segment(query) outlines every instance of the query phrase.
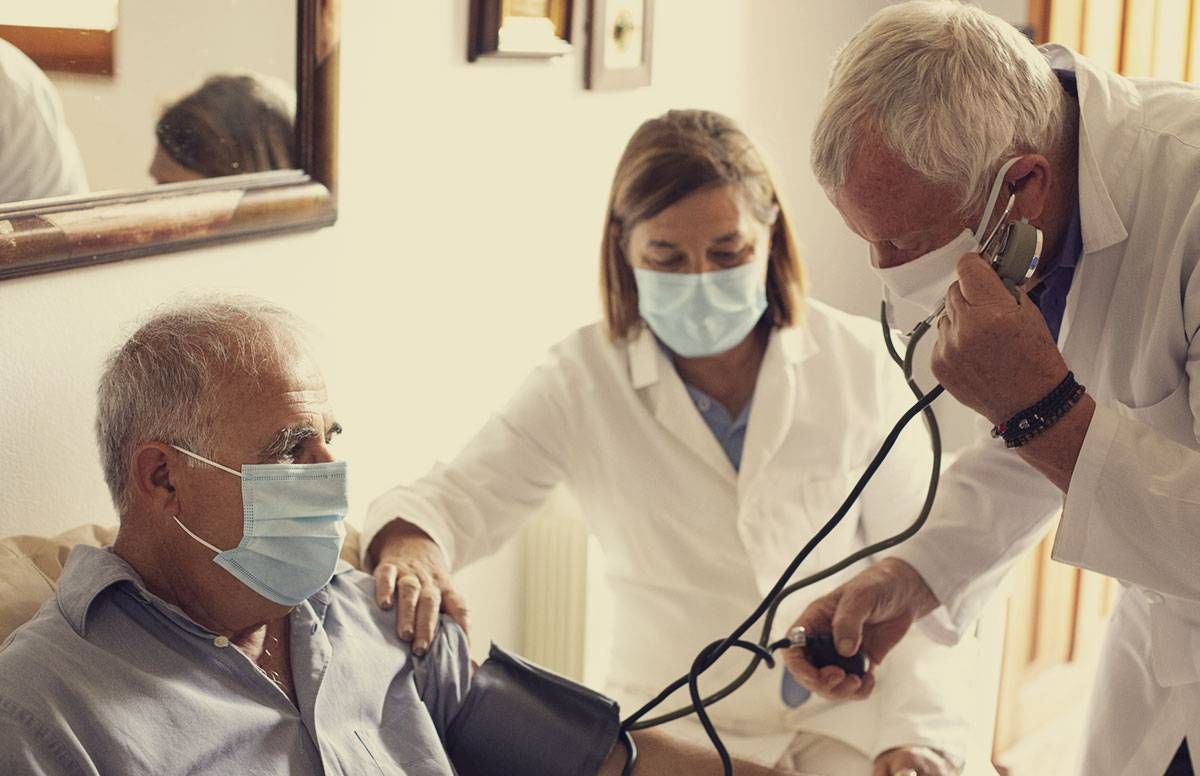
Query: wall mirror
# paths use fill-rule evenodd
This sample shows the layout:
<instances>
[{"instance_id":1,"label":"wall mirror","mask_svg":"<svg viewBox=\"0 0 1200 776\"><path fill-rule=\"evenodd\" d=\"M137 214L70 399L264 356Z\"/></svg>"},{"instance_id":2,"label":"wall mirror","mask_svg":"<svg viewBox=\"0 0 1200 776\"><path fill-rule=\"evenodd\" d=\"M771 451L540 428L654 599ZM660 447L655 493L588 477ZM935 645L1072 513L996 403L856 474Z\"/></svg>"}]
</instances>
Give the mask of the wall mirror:
<instances>
[{"instance_id":1,"label":"wall mirror","mask_svg":"<svg viewBox=\"0 0 1200 776\"><path fill-rule=\"evenodd\" d=\"M47 133L55 142L33 139L25 147L15 142L0 150L0 280L178 250L204 244L329 225L336 219L337 76L339 53L338 0L47 0L43 3L0 3L0 102L20 106L20 100L2 93L34 95L19 111L0 110L0 126L13 138L13 126L52 124L56 112L68 131ZM45 74L62 107L56 108L29 85Z\"/></svg>"}]
</instances>

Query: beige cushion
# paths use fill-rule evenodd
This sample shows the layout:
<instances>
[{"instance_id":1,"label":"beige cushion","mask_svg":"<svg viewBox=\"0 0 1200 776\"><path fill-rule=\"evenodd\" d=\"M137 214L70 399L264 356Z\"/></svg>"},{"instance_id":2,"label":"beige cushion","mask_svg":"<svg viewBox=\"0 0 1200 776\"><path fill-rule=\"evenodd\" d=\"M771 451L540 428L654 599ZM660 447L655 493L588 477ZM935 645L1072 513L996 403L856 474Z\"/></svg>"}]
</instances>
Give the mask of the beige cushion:
<instances>
[{"instance_id":1,"label":"beige cushion","mask_svg":"<svg viewBox=\"0 0 1200 776\"><path fill-rule=\"evenodd\" d=\"M0 539L0 642L4 641L11 632L29 619L54 592L59 577L72 548L77 545L106 546L113 543L118 527L88 524L52 537L18 535ZM360 567L359 532L348 525L346 540L340 556L356 568Z\"/></svg>"}]
</instances>

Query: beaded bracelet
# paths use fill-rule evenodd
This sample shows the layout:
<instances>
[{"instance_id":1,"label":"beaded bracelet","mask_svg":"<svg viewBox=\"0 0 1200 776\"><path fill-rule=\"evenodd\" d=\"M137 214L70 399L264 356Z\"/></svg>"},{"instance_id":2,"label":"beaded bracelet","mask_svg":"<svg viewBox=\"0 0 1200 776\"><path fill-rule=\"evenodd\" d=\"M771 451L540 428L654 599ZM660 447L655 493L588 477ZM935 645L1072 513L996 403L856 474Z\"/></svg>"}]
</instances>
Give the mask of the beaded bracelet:
<instances>
[{"instance_id":1,"label":"beaded bracelet","mask_svg":"<svg viewBox=\"0 0 1200 776\"><path fill-rule=\"evenodd\" d=\"M1086 389L1076 381L1072 372L1068 372L1065 378L1040 401L1019 412L1006 421L991 429L992 438L1003 437L1007 448L1015 448L1023 446L1049 428L1060 419L1081 399Z\"/></svg>"}]
</instances>

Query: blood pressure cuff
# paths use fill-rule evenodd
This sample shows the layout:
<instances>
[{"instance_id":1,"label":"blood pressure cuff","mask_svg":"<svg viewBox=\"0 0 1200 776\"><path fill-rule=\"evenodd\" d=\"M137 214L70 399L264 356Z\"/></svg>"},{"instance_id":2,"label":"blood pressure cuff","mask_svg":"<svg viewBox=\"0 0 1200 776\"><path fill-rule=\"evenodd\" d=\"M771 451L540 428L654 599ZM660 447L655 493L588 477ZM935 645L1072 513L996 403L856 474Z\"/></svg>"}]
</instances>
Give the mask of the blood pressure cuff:
<instances>
[{"instance_id":1,"label":"blood pressure cuff","mask_svg":"<svg viewBox=\"0 0 1200 776\"><path fill-rule=\"evenodd\" d=\"M619 708L616 701L510 654L492 644L488 660L474 674L469 692L446 734L446 749L459 776L507 776L538 773L548 776L590 776L598 772L620 734Z\"/></svg>"}]
</instances>

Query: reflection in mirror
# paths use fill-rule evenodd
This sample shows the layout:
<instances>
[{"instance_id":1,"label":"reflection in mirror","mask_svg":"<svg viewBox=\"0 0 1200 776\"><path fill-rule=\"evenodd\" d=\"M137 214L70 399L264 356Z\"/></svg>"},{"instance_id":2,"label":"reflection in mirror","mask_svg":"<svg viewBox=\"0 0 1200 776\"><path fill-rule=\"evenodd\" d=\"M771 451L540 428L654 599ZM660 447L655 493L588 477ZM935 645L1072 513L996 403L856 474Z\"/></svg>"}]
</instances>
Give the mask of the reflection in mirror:
<instances>
[{"instance_id":1,"label":"reflection in mirror","mask_svg":"<svg viewBox=\"0 0 1200 776\"><path fill-rule=\"evenodd\" d=\"M215 242L327 226L336 221L337 85L340 56L337 0L37 0L39 6L110 5L113 12L107 29L71 28L71 24L97 25L77 19L53 21L65 28L40 30L28 19L6 27L5 17L14 4L0 0L0 39L30 47L40 68L21 58L27 79L41 83L37 107L64 129L50 133L52 153L85 169L70 188L0 195L0 280L186 249ZM50 55L27 41L44 38L59 42L85 38L107 42L109 58L62 46ZM12 102L0 102L0 139L16 148L6 109ZM55 176L48 171L27 169L17 178L51 181ZM17 71L0 64L0 89L6 73ZM21 115L40 115L27 108Z\"/></svg>"},{"instance_id":2,"label":"reflection in mirror","mask_svg":"<svg viewBox=\"0 0 1200 776\"><path fill-rule=\"evenodd\" d=\"M151 175L159 184L296 167L293 122L295 107L295 93L280 80L248 74L244 75L216 75L209 78L197 89L169 106L158 120L155 129L157 143L150 169Z\"/></svg>"},{"instance_id":3,"label":"reflection in mirror","mask_svg":"<svg viewBox=\"0 0 1200 776\"><path fill-rule=\"evenodd\" d=\"M291 127L294 116L297 48L296 7L294 0L120 0L119 4L89 0L43 0L37 3L0 3L0 31L21 29L27 32L10 36L19 47L36 38L30 31L94 25L84 17L98 6L115 7L111 32L113 64L110 75L58 71L54 63L43 59L45 75L28 72L37 67L25 57L20 66L9 66L15 50L0 58L0 78L19 72L20 85L37 80L47 85L37 103L66 123L43 148L43 155L56 150L66 167L81 155L85 172L71 178L88 181L90 191L134 191L160 183L297 167ZM11 192L0 187L0 202L81 192L81 186ZM26 5L54 9L54 16L30 16ZM12 168L0 169L2 179Z\"/></svg>"}]
</instances>

